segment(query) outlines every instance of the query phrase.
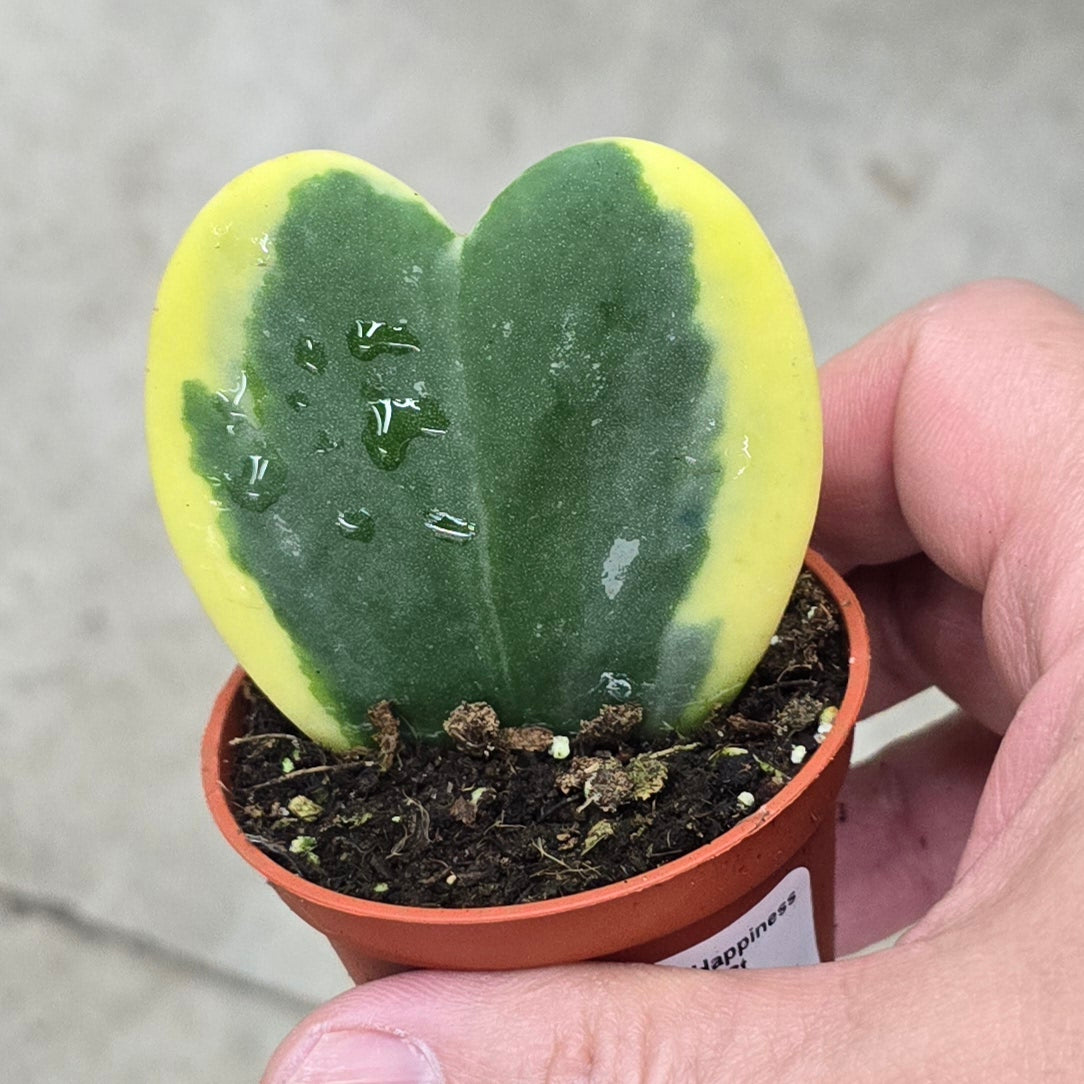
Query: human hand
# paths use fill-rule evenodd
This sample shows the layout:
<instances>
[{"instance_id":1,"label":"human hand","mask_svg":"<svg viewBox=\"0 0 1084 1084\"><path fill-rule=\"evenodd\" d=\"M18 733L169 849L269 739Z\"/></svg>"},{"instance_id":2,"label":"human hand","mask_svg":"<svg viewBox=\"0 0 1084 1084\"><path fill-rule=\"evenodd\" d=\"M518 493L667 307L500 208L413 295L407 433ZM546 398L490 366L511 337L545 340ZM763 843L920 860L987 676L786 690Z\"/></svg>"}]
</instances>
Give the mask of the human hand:
<instances>
[{"instance_id":1,"label":"human hand","mask_svg":"<svg viewBox=\"0 0 1084 1084\"><path fill-rule=\"evenodd\" d=\"M839 826L838 943L844 953L915 922L898 946L875 955L802 969L708 973L632 964L595 964L500 974L404 973L354 989L313 1013L279 1046L264 1084L346 1084L350 1082L529 1082L866 1081L1078 1079L1084 1059L1084 924L1078 921L1084 890L1084 599L1084 313L1057 297L1019 282L978 284L926 303L890 323L822 369L827 463L815 545L851 577L870 620L874 657L871 712L936 683L967 712L889 749L877 762L854 770L844 789L847 820Z\"/></svg>"}]
</instances>

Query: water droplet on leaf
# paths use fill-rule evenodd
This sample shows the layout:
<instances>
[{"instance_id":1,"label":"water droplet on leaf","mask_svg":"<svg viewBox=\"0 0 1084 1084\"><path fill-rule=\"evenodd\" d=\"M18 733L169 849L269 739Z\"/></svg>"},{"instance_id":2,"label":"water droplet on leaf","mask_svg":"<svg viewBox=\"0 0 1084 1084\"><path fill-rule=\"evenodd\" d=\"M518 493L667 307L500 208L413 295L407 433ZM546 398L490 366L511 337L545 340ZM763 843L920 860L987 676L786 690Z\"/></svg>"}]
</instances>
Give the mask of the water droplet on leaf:
<instances>
[{"instance_id":1,"label":"water droplet on leaf","mask_svg":"<svg viewBox=\"0 0 1084 1084\"><path fill-rule=\"evenodd\" d=\"M336 450L342 446L343 442L342 437L334 437L328 434L326 430L321 430L317 437L317 442L313 450L318 454L324 454Z\"/></svg>"},{"instance_id":2,"label":"water droplet on leaf","mask_svg":"<svg viewBox=\"0 0 1084 1084\"><path fill-rule=\"evenodd\" d=\"M297 341L294 357L296 364L303 369L314 374L321 374L327 369L327 360L325 348L321 343L307 336L303 336Z\"/></svg>"},{"instance_id":3,"label":"water droplet on leaf","mask_svg":"<svg viewBox=\"0 0 1084 1084\"><path fill-rule=\"evenodd\" d=\"M237 383L233 388L217 391L212 398L212 404L222 416L226 431L229 436L236 436L241 429L248 425L248 416L242 408L242 402L248 387L247 374L242 369Z\"/></svg>"},{"instance_id":4,"label":"water droplet on leaf","mask_svg":"<svg viewBox=\"0 0 1084 1084\"><path fill-rule=\"evenodd\" d=\"M371 542L375 533L375 523L370 513L363 508L352 512L339 512L336 522L339 531L344 537L363 542Z\"/></svg>"},{"instance_id":5,"label":"water droplet on leaf","mask_svg":"<svg viewBox=\"0 0 1084 1084\"><path fill-rule=\"evenodd\" d=\"M218 483L226 492L237 506L261 513L271 507L285 492L286 468L280 459L264 450L243 456L236 469L222 472L218 479L211 478L213 484Z\"/></svg>"},{"instance_id":6,"label":"water droplet on leaf","mask_svg":"<svg viewBox=\"0 0 1084 1084\"><path fill-rule=\"evenodd\" d=\"M434 399L425 396L394 399L386 398L367 401L369 410L364 437L364 444L373 463L382 470L394 470L402 464L409 443L419 436L440 436L446 432L449 424L448 419Z\"/></svg>"},{"instance_id":7,"label":"water droplet on leaf","mask_svg":"<svg viewBox=\"0 0 1084 1084\"><path fill-rule=\"evenodd\" d=\"M347 344L352 355L360 360L366 360L383 353L399 355L419 352L421 343L408 329L404 323L392 324L385 321L359 319L354 322L347 334Z\"/></svg>"},{"instance_id":8,"label":"water droplet on leaf","mask_svg":"<svg viewBox=\"0 0 1084 1084\"><path fill-rule=\"evenodd\" d=\"M463 542L471 540L476 536L477 529L474 523L439 510L432 510L426 514L425 526L440 538L458 542Z\"/></svg>"}]
</instances>

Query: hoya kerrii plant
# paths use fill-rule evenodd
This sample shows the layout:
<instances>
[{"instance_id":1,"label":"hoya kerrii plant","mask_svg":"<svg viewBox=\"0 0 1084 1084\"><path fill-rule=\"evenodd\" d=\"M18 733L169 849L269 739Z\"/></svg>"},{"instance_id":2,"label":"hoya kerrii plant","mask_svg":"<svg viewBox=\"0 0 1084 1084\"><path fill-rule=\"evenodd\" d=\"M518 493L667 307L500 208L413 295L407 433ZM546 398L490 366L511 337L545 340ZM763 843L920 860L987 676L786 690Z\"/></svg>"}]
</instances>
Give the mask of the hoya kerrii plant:
<instances>
[{"instance_id":1,"label":"hoya kerrii plant","mask_svg":"<svg viewBox=\"0 0 1084 1084\"><path fill-rule=\"evenodd\" d=\"M506 725L537 724L566 732L610 702L635 701L649 727L690 731L737 694L763 653L793 588L811 530L820 477L821 439L816 376L805 327L789 282L757 223L736 196L705 169L671 149L632 139L607 139L570 147L533 166L497 197L471 233L461 237L412 189L355 157L323 151L286 155L241 175L210 201L187 231L163 279L151 333L147 390L148 432L155 487L172 542L207 612L252 679L303 732L334 751L370 743L369 708L387 699L418 735L439 735L446 715L463 701L487 701Z\"/></svg>"}]
</instances>

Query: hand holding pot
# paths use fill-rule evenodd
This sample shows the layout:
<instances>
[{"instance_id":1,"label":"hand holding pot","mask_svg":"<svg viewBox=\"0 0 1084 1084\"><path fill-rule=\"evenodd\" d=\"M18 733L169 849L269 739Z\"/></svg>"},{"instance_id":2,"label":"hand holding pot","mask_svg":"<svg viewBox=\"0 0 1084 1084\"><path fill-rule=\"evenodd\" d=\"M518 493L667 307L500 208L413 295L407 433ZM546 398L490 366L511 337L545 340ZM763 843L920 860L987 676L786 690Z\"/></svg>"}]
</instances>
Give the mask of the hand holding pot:
<instances>
[{"instance_id":1,"label":"hand holding pot","mask_svg":"<svg viewBox=\"0 0 1084 1084\"><path fill-rule=\"evenodd\" d=\"M868 705L875 711L933 683L941 687L968 712L889 750L878 762L853 773L844 791L845 822L840 826L839 943L844 953L914 921L897 947L877 955L805 969L708 974L642 965L587 965L530 972L462 975L412 972L360 986L315 1012L283 1043L265 1077L269 1083L362 1081L704 1080L1074 1079L1083 1058L1084 932L1075 917L1084 888L1084 806L1078 797L1084 754L1084 316L1070 304L1023 283L975 285L915 308L837 359L822 371L826 427L826 473L816 545L840 568L849 569L872 626L876 681Z\"/></svg>"}]
</instances>

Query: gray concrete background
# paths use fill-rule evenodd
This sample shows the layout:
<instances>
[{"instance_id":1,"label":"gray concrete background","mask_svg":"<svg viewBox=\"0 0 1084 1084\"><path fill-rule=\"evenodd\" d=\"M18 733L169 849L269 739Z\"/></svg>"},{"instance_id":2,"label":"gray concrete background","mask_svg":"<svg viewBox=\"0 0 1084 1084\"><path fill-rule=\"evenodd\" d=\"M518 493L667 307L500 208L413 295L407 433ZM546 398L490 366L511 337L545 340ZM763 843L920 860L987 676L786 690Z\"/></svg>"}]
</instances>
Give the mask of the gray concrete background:
<instances>
[{"instance_id":1,"label":"gray concrete background","mask_svg":"<svg viewBox=\"0 0 1084 1084\"><path fill-rule=\"evenodd\" d=\"M822 359L921 297L971 278L997 274L1031 277L1080 301L1084 192L1084 7L1076 0L972 0L612 3L140 3L124 0L55 4L7 0L0 6L0 388L6 415L0 434L0 1034L6 1079L25 1081L254 1081L275 1042L309 1005L345 986L332 956L216 838L201 805L195 761L200 729L214 692L232 665L178 571L159 525L143 459L141 393L144 342L158 277L189 218L221 184L251 164L289 150L320 145L355 152L403 178L466 230L502 185L544 154L583 137L624 133L668 142L711 167L749 202L789 268ZM937 709L929 699L867 730L864 742Z\"/></svg>"}]
</instances>

